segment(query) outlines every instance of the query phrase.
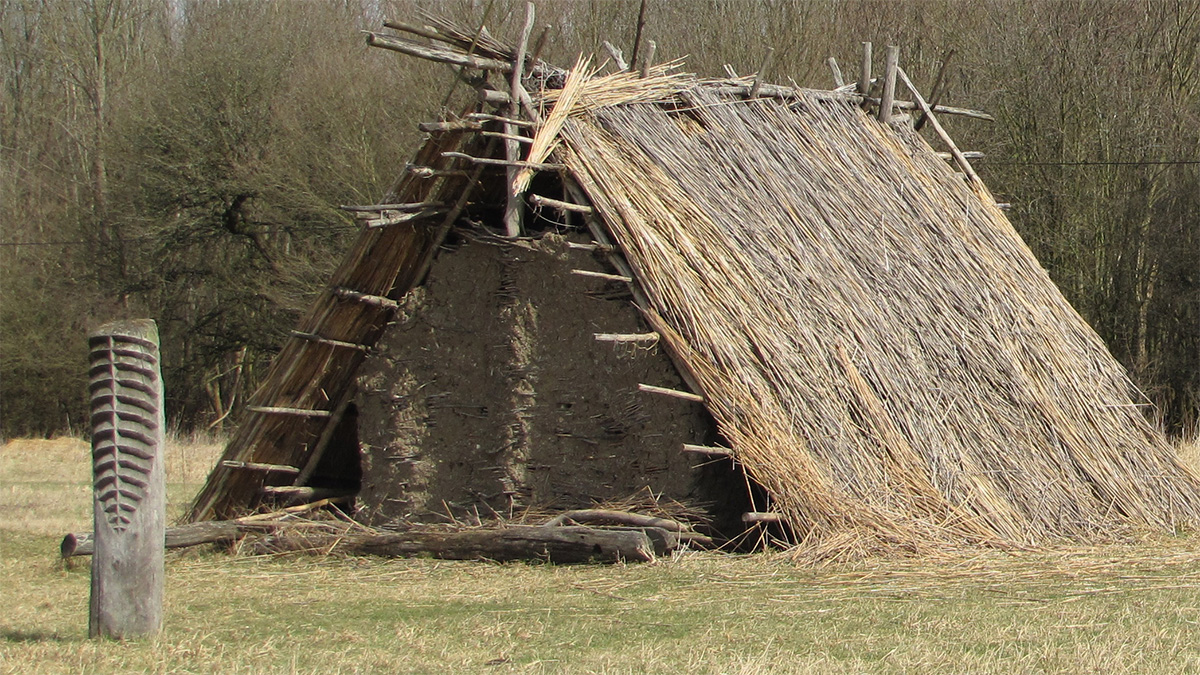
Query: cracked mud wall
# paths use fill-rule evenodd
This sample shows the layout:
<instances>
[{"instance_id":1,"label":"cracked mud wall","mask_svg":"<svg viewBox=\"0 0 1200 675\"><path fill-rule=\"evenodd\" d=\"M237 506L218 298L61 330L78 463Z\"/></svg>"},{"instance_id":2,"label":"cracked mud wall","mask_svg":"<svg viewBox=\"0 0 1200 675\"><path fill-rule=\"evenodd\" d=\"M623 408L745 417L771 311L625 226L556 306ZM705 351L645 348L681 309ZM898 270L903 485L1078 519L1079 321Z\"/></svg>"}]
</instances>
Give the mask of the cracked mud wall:
<instances>
[{"instance_id":1,"label":"cracked mud wall","mask_svg":"<svg viewBox=\"0 0 1200 675\"><path fill-rule=\"evenodd\" d=\"M609 270L589 252L569 249L563 236L549 235L523 245L470 241L441 252L425 284L407 297L401 312L361 371L357 403L363 478L359 504L370 522L440 513L503 512L528 506L575 509L603 500L625 498L644 488L680 500L712 501L695 466L705 460L680 452L681 444L712 441L712 420L699 404L637 391L639 383L686 389L662 347L596 342L593 333L648 333L624 285L570 274L571 269Z\"/></svg>"}]
</instances>

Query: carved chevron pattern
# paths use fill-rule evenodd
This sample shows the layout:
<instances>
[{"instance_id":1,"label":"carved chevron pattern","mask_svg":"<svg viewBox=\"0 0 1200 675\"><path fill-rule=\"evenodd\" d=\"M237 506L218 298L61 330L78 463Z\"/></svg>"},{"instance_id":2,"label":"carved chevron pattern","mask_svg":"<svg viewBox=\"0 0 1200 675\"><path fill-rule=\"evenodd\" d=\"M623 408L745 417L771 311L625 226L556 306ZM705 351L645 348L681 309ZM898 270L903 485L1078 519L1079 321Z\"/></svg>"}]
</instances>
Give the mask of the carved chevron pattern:
<instances>
[{"instance_id":1,"label":"carved chevron pattern","mask_svg":"<svg viewBox=\"0 0 1200 675\"><path fill-rule=\"evenodd\" d=\"M126 529L147 493L151 471L156 457L159 429L158 391L161 385L158 377L157 346L153 343L126 336L97 336L92 339L90 378L93 471L95 495L109 525L118 533Z\"/></svg>"}]
</instances>

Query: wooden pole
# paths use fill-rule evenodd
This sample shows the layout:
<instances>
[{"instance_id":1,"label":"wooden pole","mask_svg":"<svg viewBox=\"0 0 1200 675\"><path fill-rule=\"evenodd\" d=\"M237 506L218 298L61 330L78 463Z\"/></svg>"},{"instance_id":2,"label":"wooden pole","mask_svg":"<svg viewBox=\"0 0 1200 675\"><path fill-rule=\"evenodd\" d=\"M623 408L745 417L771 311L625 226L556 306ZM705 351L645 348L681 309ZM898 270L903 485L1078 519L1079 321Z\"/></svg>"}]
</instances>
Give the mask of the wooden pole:
<instances>
[{"instance_id":1,"label":"wooden pole","mask_svg":"<svg viewBox=\"0 0 1200 675\"><path fill-rule=\"evenodd\" d=\"M128 638L153 634L161 630L163 614L165 487L161 452L165 425L156 323L148 319L108 323L89 336L93 475L95 552L93 556L89 621L89 637Z\"/></svg>"},{"instance_id":2,"label":"wooden pole","mask_svg":"<svg viewBox=\"0 0 1200 675\"><path fill-rule=\"evenodd\" d=\"M862 42L863 54L860 66L860 76L857 88L857 92L864 97L868 95L871 81L872 59L872 42Z\"/></svg>"},{"instance_id":3,"label":"wooden pole","mask_svg":"<svg viewBox=\"0 0 1200 675\"><path fill-rule=\"evenodd\" d=\"M889 122L892 115L895 96L896 73L898 68L899 46L888 46L886 53L884 83L878 114L878 121L885 124Z\"/></svg>"},{"instance_id":4,"label":"wooden pole","mask_svg":"<svg viewBox=\"0 0 1200 675\"><path fill-rule=\"evenodd\" d=\"M535 13L534 4L530 1L526 5L525 19L514 60L511 76L511 97L508 115L514 119L520 116L520 98L519 93L523 88L522 84L523 68L528 43L534 23ZM516 177L520 171L516 166L510 165L507 170L507 182L508 188L504 218L506 236L512 238L520 236L522 229L522 197L517 187ZM520 148L518 143L510 139L505 139L506 159L511 163L520 159ZM504 130L506 135L516 135L516 129L511 125L506 124Z\"/></svg>"}]
</instances>

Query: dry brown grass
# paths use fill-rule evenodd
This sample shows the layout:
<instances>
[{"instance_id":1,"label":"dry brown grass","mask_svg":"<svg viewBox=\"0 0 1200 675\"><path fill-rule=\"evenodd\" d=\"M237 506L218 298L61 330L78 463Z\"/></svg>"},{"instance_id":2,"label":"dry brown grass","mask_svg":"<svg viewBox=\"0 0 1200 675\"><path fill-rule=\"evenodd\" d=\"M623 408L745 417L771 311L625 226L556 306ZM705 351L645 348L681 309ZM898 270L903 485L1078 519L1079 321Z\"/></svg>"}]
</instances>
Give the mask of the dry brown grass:
<instances>
[{"instance_id":1,"label":"dry brown grass","mask_svg":"<svg viewBox=\"0 0 1200 675\"><path fill-rule=\"evenodd\" d=\"M88 443L80 439L59 437L54 439L14 439L0 446L0 520L6 529L36 534L52 535L91 529L90 453ZM211 437L170 435L164 446L165 467L168 492L168 517L171 522L180 515L215 463L222 449L222 440Z\"/></svg>"},{"instance_id":2,"label":"dry brown grass","mask_svg":"<svg viewBox=\"0 0 1200 675\"><path fill-rule=\"evenodd\" d=\"M1200 622L1200 539L1169 536L1094 548L1014 555L989 550L927 559L870 559L840 566L801 569L783 555L728 556L690 553L649 565L558 566L287 555L248 557L200 549L168 552L165 631L154 639L120 642L87 640L88 567L84 561L65 567L57 560L58 535L86 523L87 468L85 443L69 440L14 442L0 449L0 582L6 610L0 614L0 673L158 672L317 673L407 672L592 673L693 672L699 673L986 672L1149 673L1200 671L1200 647L1187 637ZM220 448L214 443L170 445L167 470L177 510L195 490ZM19 509L10 495L26 494ZM50 483L31 493L29 484Z\"/></svg>"}]
</instances>

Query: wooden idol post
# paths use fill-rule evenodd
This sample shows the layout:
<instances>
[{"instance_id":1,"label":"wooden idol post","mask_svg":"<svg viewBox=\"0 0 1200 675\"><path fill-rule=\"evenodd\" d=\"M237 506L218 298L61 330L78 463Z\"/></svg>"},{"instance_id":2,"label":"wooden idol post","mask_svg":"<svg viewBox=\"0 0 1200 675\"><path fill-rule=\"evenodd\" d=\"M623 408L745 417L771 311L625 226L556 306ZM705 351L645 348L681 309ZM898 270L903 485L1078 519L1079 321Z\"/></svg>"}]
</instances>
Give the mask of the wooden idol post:
<instances>
[{"instance_id":1,"label":"wooden idol post","mask_svg":"<svg viewBox=\"0 0 1200 675\"><path fill-rule=\"evenodd\" d=\"M90 356L89 384L92 437L94 529L89 636L123 638L153 634L161 630L163 610L165 488L162 451L165 422L156 324L149 319L108 323L89 336Z\"/></svg>"}]
</instances>

